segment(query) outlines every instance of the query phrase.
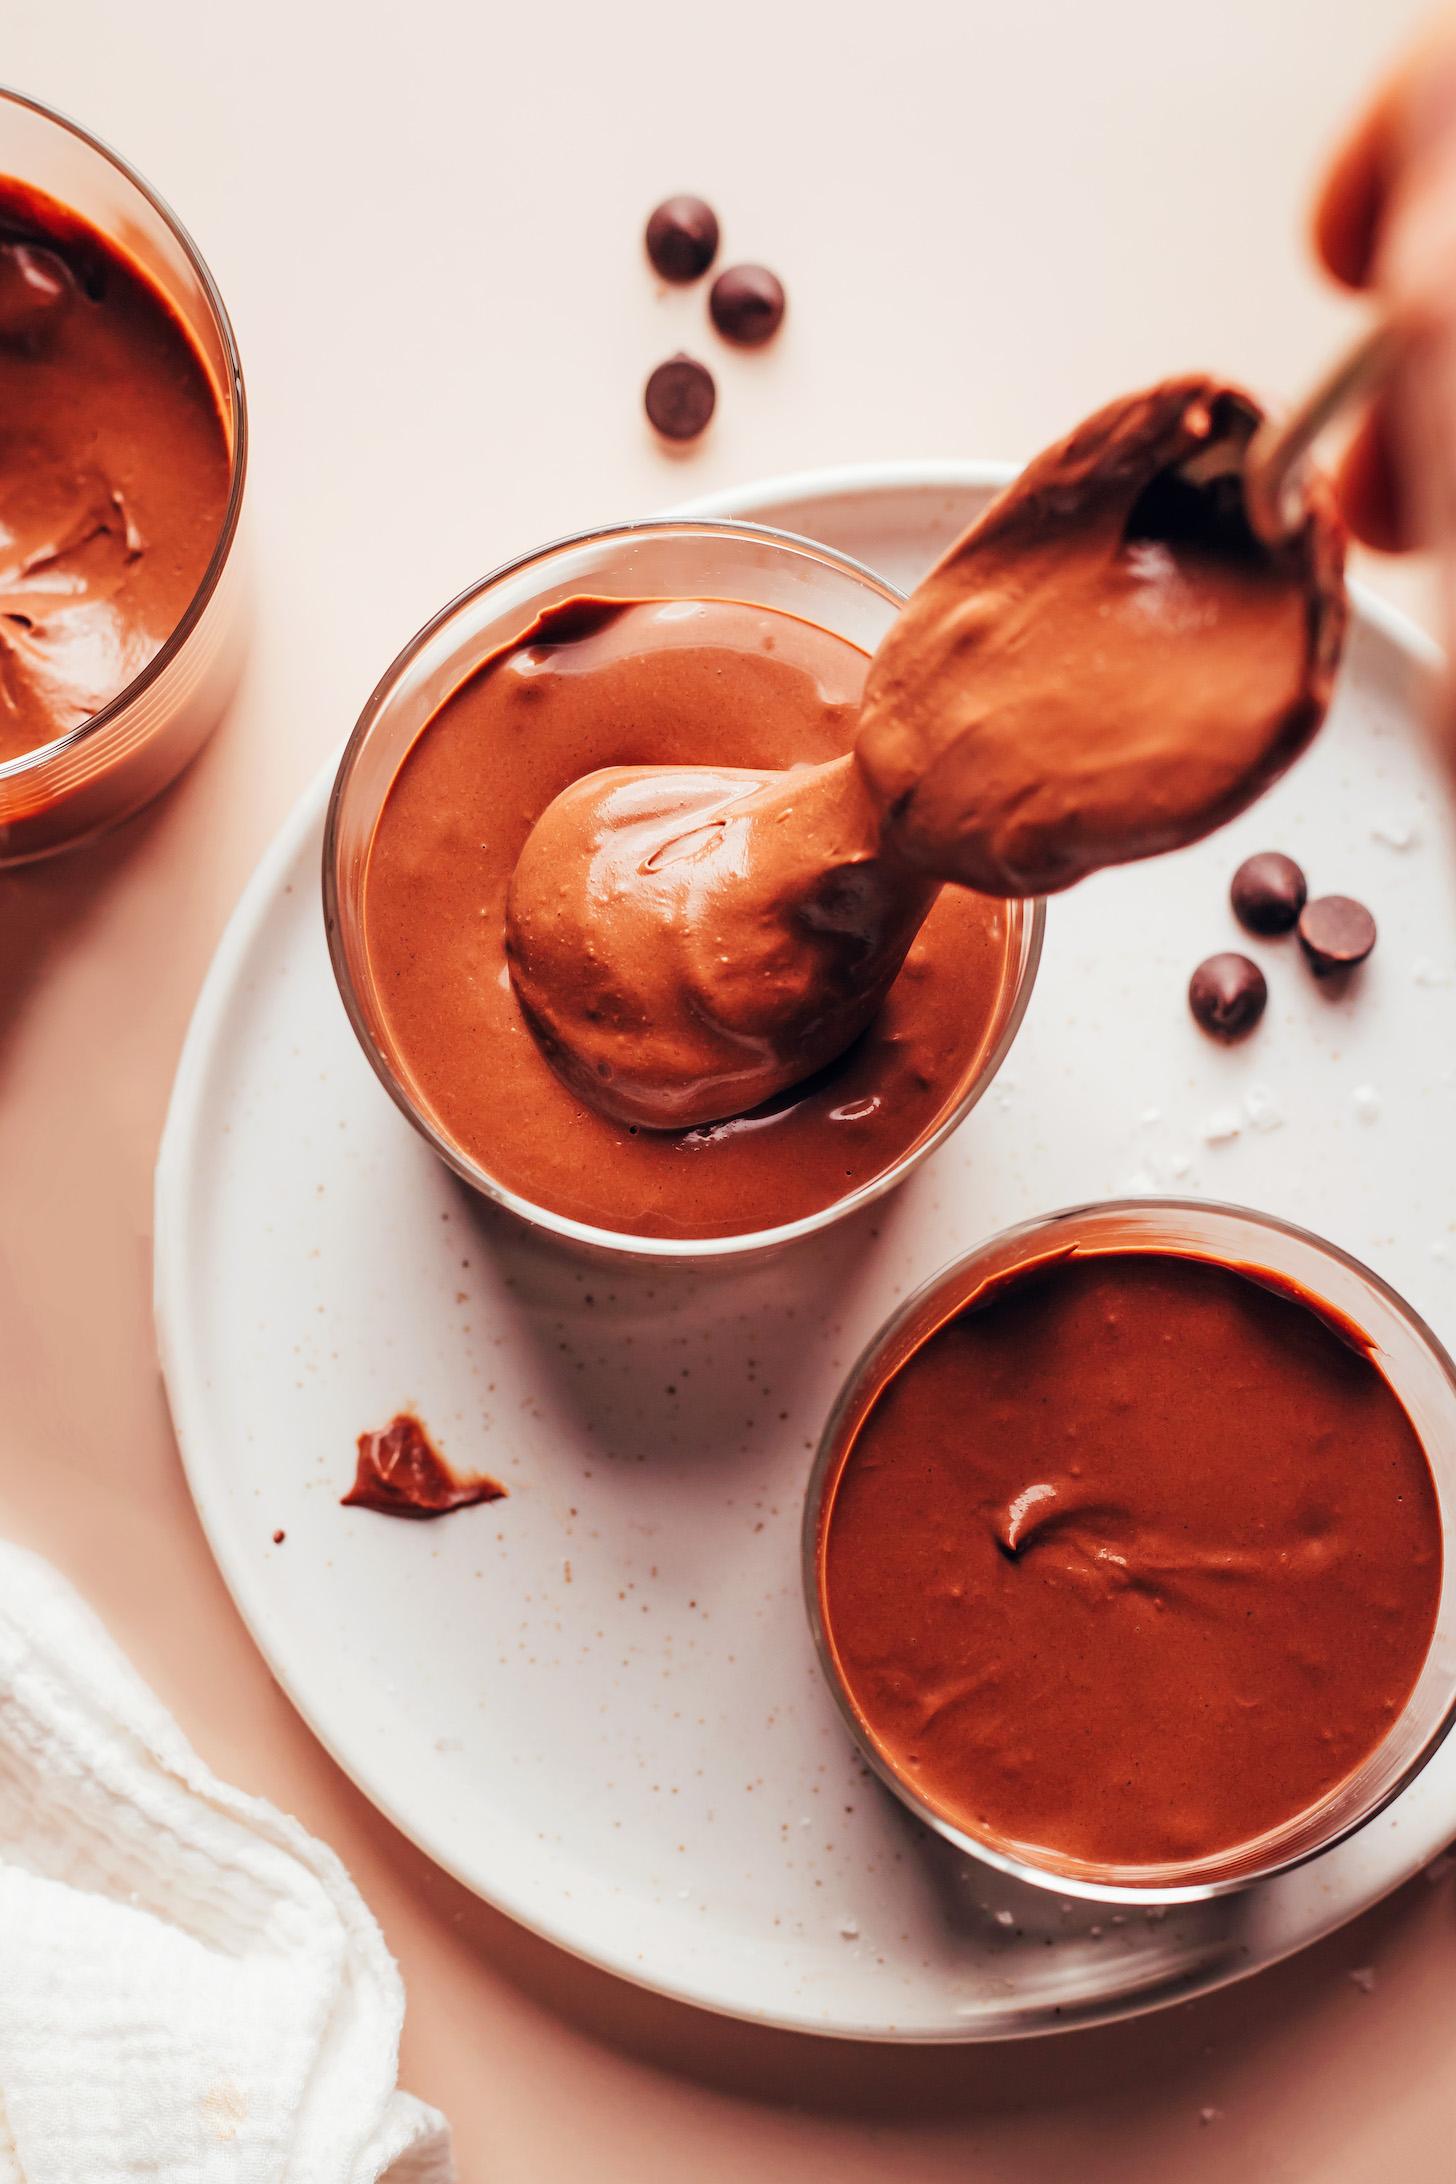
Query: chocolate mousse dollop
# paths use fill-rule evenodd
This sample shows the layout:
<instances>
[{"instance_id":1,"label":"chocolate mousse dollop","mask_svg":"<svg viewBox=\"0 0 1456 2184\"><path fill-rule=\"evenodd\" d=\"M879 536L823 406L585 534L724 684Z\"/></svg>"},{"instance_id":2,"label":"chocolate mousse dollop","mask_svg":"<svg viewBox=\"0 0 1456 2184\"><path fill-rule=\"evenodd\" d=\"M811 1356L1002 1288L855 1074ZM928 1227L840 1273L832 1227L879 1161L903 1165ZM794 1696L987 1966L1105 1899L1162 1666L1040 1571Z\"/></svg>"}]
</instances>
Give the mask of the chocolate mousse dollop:
<instances>
[{"instance_id":1,"label":"chocolate mousse dollop","mask_svg":"<svg viewBox=\"0 0 1456 2184\"><path fill-rule=\"evenodd\" d=\"M919 585L877 652L867 682L855 755L880 811L886 839L913 868L995 895L1057 892L1097 869L1175 849L1212 832L1260 795L1310 741L1327 709L1344 633L1343 537L1323 487L1312 484L1304 522L1274 551L1255 539L1244 514L1242 463L1262 412L1243 391L1204 377L1186 377L1111 403L1033 461Z\"/></svg>"},{"instance_id":2,"label":"chocolate mousse dollop","mask_svg":"<svg viewBox=\"0 0 1456 2184\"><path fill-rule=\"evenodd\" d=\"M584 776L556 798L530 833L515 868L508 897L507 951L517 996L559 1075L602 1111L632 1124L681 1129L747 1110L818 1070L846 1048L878 1010L928 909L936 884L906 871L880 847L876 816L851 756L827 764L764 772L715 767L613 767Z\"/></svg>"}]
</instances>

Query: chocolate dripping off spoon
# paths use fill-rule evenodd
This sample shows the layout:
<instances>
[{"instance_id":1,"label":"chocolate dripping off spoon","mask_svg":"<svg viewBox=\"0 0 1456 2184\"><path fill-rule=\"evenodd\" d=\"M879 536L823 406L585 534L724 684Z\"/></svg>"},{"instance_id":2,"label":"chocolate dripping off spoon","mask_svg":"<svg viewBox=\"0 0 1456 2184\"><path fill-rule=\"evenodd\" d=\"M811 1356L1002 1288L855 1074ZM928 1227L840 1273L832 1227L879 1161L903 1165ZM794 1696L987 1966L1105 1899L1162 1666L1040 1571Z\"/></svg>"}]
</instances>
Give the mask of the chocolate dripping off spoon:
<instances>
[{"instance_id":1,"label":"chocolate dripping off spoon","mask_svg":"<svg viewBox=\"0 0 1456 2184\"><path fill-rule=\"evenodd\" d=\"M1245 506L1246 472L1262 413L1238 388L1189 377L1109 405L1031 463L953 547L907 601L869 666L853 752L827 765L760 775L714 768L612 768L576 781L543 812L520 854L507 904L507 952L517 997L554 1068L590 1104L634 1127L683 1128L742 1112L800 1081L841 1053L878 1009L941 885L956 882L996 897L1056 892L1099 867L1159 853L1197 839L1244 808L1305 748L1327 707L1345 623L1341 534L1319 481L1306 483L1300 515L1272 542L1255 533Z\"/></svg>"}]
</instances>

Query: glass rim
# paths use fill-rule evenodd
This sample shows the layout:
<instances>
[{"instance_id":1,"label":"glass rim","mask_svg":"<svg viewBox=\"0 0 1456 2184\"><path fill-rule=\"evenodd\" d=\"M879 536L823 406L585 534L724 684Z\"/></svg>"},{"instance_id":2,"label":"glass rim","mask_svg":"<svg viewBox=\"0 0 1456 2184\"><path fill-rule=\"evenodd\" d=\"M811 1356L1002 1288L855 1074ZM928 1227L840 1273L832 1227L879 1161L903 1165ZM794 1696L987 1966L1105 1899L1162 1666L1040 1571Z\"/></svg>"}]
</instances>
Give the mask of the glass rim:
<instances>
[{"instance_id":1,"label":"glass rim","mask_svg":"<svg viewBox=\"0 0 1456 2184\"><path fill-rule=\"evenodd\" d=\"M0 785L24 779L104 733L166 672L198 624L221 580L239 525L248 462L248 427L245 385L235 334L219 289L203 255L179 216L128 160L104 140L59 109L0 82L0 104L22 108L59 127L106 161L139 193L171 233L195 275L214 322L224 354L226 384L219 388L232 410L233 437L229 455L229 492L216 544L183 614L158 651L105 705L63 735L0 763Z\"/></svg>"},{"instance_id":2,"label":"glass rim","mask_svg":"<svg viewBox=\"0 0 1456 2184\"><path fill-rule=\"evenodd\" d=\"M1362 1809L1308 1843L1235 1874L1211 1875L1171 1884L1108 1880L1057 1870L962 1828L920 1796L882 1753L855 1706L836 1662L821 1607L819 1579L821 1518L845 1423L860 1397L864 1383L909 1324L942 1289L957 1296L895 1368L896 1373L961 1308L964 1277L1008 1251L1033 1242L1054 1240L1066 1227L1148 1214L1242 1224L1292 1241L1345 1271L1390 1309L1436 1365L1456 1405L1456 1362L1424 1317L1377 1271L1345 1249L1299 1223L1230 1200L1146 1195L1087 1201L1059 1208L1000 1229L932 1273L898 1304L866 1342L839 1386L817 1446L806 1486L801 1527L801 1574L810 1629L821 1674L859 1754L877 1777L922 1824L981 1864L1045 1893L1123 1908L1168 1907L1205 1902L1259 1885L1321 1857L1370 1824L1409 1788L1456 1726L1456 1676L1438 1717L1393 1780ZM1448 1499L1431 1465L1438 1510ZM1213 1250L1208 1263L1240 1268ZM1405 1408L1399 1388L1390 1377L1391 1390ZM1131 1242L1129 1251L1160 1247ZM1383 1748L1383 1737L1365 1760Z\"/></svg>"},{"instance_id":3,"label":"glass rim","mask_svg":"<svg viewBox=\"0 0 1456 2184\"><path fill-rule=\"evenodd\" d=\"M1013 906L1025 919L1025 937L1011 1004L997 1039L963 1093L924 1138L850 1194L794 1221L736 1234L698 1238L646 1236L585 1223L524 1197L493 1177L454 1145L415 1098L378 1041L360 1001L343 944L338 863L343 806L364 745L402 677L438 634L497 585L579 547L651 536L734 537L792 551L858 581L897 609L906 596L858 560L834 547L773 526L727 517L681 518L666 516L584 528L510 558L456 594L401 648L368 697L343 752L330 793L323 838L322 878L325 930L333 973L355 1036L393 1102L455 1173L489 1200L529 1223L574 1244L618 1255L695 1262L740 1259L805 1238L857 1212L887 1192L942 1144L989 1088L1020 1029L1034 989L1044 941L1045 903L1041 898L1020 899Z\"/></svg>"}]
</instances>

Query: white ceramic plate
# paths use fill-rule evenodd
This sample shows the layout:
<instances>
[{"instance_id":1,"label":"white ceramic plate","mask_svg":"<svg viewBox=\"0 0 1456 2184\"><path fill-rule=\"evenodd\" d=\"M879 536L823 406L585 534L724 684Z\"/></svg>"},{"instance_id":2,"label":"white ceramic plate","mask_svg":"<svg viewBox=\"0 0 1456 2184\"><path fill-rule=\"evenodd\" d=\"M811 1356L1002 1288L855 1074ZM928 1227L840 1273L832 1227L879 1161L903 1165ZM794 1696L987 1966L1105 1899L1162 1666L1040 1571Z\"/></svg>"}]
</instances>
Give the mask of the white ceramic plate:
<instances>
[{"instance_id":1,"label":"white ceramic plate","mask_svg":"<svg viewBox=\"0 0 1456 2184\"><path fill-rule=\"evenodd\" d=\"M746 1273L606 1272L521 1234L474 1200L412 1134L358 1053L328 972L317 887L325 782L306 797L256 874L218 951L180 1065L157 1181L157 1320L167 1385L192 1492L228 1585L277 1677L334 1756L396 1824L461 1880L543 1934L622 1975L723 2012L824 2032L904 2039L981 2039L1126 2014L1210 1987L1309 1943L1417 1871L1456 1831L1456 1738L1388 1813L1327 1858L1246 1895L1158 1918L1119 1919L1006 1883L922 1832L857 1764L816 1670L799 1590L799 1507L812 1447L835 1387L905 1288L993 1229L1067 1202L1134 1190L1203 1191L1294 1217L1369 1260L1456 1339L1456 851L1439 783L1411 725L1432 660L1424 642L1362 601L1338 707L1316 750L1254 815L1189 854L1097 880L1052 906L1039 989L1001 1080L925 1170L857 1224ZM1225 891L1238 858L1269 845L1299 856L1317 889L1367 898L1382 934L1356 994L1333 1000L1306 974L1291 943L1263 945L1272 1001L1255 1038L1225 1053L1195 1031L1183 999L1192 964L1236 939ZM833 541L907 585L981 504L997 471L958 468L840 473L764 486L713 504ZM412 1405L458 1463L500 1475L510 1499L419 1527L340 1507L358 1435Z\"/></svg>"}]
</instances>

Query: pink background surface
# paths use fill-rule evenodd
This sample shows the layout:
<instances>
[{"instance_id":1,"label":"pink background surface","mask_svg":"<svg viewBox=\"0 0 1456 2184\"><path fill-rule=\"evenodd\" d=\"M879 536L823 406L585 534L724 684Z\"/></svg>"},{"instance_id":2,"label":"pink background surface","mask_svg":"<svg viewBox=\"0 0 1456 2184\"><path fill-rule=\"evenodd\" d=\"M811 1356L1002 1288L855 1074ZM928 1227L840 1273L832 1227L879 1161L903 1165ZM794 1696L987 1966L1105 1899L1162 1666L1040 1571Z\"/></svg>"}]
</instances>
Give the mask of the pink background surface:
<instances>
[{"instance_id":1,"label":"pink background surface","mask_svg":"<svg viewBox=\"0 0 1456 2184\"><path fill-rule=\"evenodd\" d=\"M0 879L0 1390L0 1525L69 1572L217 1769L296 1812L347 1860L403 1965L410 1996L402 2078L454 2118L463 2179L871 2179L1238 2179L1445 2184L1456 2144L1456 1889L1419 1882L1326 1945L1237 1989L1137 2025L1005 2049L911 2052L844 2047L727 2024L637 1993L532 1939L455 1887L385 1825L325 1758L273 1685L220 1585L185 1492L156 1372L149 1306L151 1170L173 1066L196 990L235 893L301 786L340 743L380 669L428 612L503 555L558 533L771 471L884 456L1022 456L1109 393L1172 369L1209 364L1287 394L1318 364L1349 318L1304 262L1301 215L1318 146L1416 10L1401 0L1223 0L842 5L746 0L724 10L563 0L549 13L448 5L203 9L175 0L11 10L2 59L8 81L69 111L120 147L182 212L230 300L245 360L255 434L249 525L258 579L257 629L244 690L221 736L169 801L86 858ZM717 203L728 257L764 258L785 276L792 310L780 342L760 357L730 356L703 329L703 290L661 295L640 258L640 223L659 194L687 186ZM720 417L700 449L674 461L640 421L639 386L654 361L692 346L719 372ZM1376 579L1409 601L1406 573Z\"/></svg>"}]
</instances>

